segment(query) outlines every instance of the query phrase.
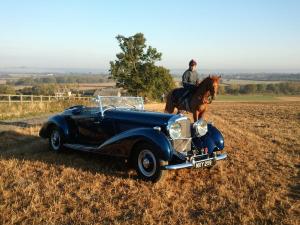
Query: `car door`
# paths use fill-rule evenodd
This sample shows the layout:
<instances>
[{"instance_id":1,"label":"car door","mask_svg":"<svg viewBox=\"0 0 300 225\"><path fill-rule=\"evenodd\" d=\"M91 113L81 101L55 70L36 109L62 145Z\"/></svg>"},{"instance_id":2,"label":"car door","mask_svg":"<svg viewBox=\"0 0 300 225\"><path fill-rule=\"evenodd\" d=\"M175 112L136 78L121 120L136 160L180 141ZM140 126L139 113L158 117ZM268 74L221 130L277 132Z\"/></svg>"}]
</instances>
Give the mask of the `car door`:
<instances>
[{"instance_id":1,"label":"car door","mask_svg":"<svg viewBox=\"0 0 300 225\"><path fill-rule=\"evenodd\" d=\"M77 115L73 116L73 119L77 128L77 137L75 141L76 143L88 145L99 145L101 144L110 137L110 134L106 131L105 126L106 122L105 120L97 110L86 109L79 115Z\"/></svg>"}]
</instances>

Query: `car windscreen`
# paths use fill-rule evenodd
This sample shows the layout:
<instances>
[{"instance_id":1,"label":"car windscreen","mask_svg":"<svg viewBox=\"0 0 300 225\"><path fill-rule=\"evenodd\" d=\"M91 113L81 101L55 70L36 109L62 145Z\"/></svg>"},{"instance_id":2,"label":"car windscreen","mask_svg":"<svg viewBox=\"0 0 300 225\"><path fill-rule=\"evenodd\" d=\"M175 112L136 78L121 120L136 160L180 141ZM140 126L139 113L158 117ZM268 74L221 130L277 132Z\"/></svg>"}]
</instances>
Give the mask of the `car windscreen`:
<instances>
[{"instance_id":1,"label":"car windscreen","mask_svg":"<svg viewBox=\"0 0 300 225\"><path fill-rule=\"evenodd\" d=\"M144 110L143 98L141 97L128 97L106 96L97 96L94 100L95 104L99 107L101 111L108 108L118 108L129 109Z\"/></svg>"}]
</instances>

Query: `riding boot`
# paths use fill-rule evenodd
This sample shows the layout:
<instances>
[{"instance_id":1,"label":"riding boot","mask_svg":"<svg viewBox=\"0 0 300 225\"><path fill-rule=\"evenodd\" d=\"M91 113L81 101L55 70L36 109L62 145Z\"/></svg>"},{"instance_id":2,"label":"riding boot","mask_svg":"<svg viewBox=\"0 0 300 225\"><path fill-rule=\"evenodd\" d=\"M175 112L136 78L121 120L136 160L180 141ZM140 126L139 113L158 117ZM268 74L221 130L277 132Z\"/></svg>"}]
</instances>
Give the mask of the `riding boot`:
<instances>
[{"instance_id":1,"label":"riding boot","mask_svg":"<svg viewBox=\"0 0 300 225\"><path fill-rule=\"evenodd\" d=\"M184 104L186 111L190 111L189 100L189 98L187 98L184 100Z\"/></svg>"},{"instance_id":2,"label":"riding boot","mask_svg":"<svg viewBox=\"0 0 300 225\"><path fill-rule=\"evenodd\" d=\"M188 93L184 100L184 104L186 111L190 111L190 103L189 105L190 98L190 96L191 98L190 93Z\"/></svg>"},{"instance_id":3,"label":"riding boot","mask_svg":"<svg viewBox=\"0 0 300 225\"><path fill-rule=\"evenodd\" d=\"M178 100L179 104L183 102L188 95L189 94L189 90L186 90L181 97L178 98Z\"/></svg>"}]
</instances>

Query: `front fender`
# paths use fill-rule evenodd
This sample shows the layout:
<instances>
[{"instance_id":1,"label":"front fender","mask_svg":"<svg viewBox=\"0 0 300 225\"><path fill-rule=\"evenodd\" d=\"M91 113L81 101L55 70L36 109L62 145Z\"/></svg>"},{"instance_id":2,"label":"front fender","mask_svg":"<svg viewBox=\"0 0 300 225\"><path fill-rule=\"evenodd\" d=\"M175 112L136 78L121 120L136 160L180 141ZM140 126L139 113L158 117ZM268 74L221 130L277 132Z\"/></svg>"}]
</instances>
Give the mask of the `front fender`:
<instances>
[{"instance_id":1,"label":"front fender","mask_svg":"<svg viewBox=\"0 0 300 225\"><path fill-rule=\"evenodd\" d=\"M129 157L133 148L135 144L141 141L150 143L154 145L156 152L161 159L167 161L171 160L173 153L173 149L171 144L166 135L162 132L155 130L152 128L135 128L137 129L132 129L121 133L109 139L102 144L98 148L100 152L108 153L114 150L111 149L118 149L119 154L124 156Z\"/></svg>"},{"instance_id":2,"label":"front fender","mask_svg":"<svg viewBox=\"0 0 300 225\"><path fill-rule=\"evenodd\" d=\"M219 130L211 124L208 124L208 131L204 136L200 137L193 137L193 139L192 140L194 145L198 148L207 148L209 153L211 154L214 151L223 150L224 148L224 140L223 136Z\"/></svg>"},{"instance_id":3,"label":"front fender","mask_svg":"<svg viewBox=\"0 0 300 225\"><path fill-rule=\"evenodd\" d=\"M50 134L50 130L52 126L55 126L59 128L63 133L66 138L70 137L69 136L69 130L68 125L64 117L60 115L56 115L54 116L49 118L47 122L43 124L43 125L39 133L39 136L44 138L48 138Z\"/></svg>"}]
</instances>

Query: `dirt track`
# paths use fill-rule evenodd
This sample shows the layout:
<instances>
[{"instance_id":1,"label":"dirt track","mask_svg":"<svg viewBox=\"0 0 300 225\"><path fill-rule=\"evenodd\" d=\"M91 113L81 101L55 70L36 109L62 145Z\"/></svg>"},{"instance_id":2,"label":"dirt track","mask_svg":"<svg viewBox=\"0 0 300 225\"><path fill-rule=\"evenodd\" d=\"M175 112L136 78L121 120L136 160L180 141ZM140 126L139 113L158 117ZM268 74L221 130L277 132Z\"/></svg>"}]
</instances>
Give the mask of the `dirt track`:
<instances>
[{"instance_id":1,"label":"dirt track","mask_svg":"<svg viewBox=\"0 0 300 225\"><path fill-rule=\"evenodd\" d=\"M0 132L4 131L13 130L21 128L27 128L40 126L47 120L49 116L53 115L52 114L48 114L46 115L35 117L10 120L0 120Z\"/></svg>"},{"instance_id":2,"label":"dirt track","mask_svg":"<svg viewBox=\"0 0 300 225\"><path fill-rule=\"evenodd\" d=\"M210 170L184 170L168 172L165 180L154 185L137 180L134 171L128 170L122 161L69 151L57 155L47 150L47 142L36 137L39 127L21 128L0 134L1 145L0 150L0 215L0 223L9 224L22 222L28 224L35 223L64 224L95 223L108 224L230 224L297 224L299 219L300 186L299 182L300 154L300 102L274 103L213 103L210 107L207 116L224 134L226 148L229 158ZM158 104L146 106L153 110L161 111L164 107Z\"/></svg>"}]
</instances>

